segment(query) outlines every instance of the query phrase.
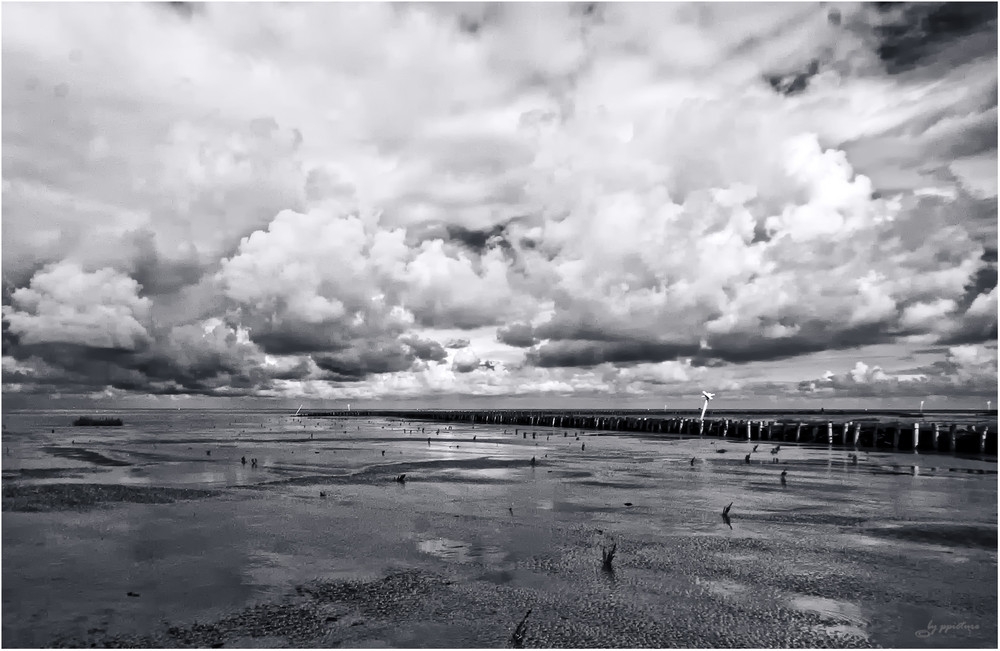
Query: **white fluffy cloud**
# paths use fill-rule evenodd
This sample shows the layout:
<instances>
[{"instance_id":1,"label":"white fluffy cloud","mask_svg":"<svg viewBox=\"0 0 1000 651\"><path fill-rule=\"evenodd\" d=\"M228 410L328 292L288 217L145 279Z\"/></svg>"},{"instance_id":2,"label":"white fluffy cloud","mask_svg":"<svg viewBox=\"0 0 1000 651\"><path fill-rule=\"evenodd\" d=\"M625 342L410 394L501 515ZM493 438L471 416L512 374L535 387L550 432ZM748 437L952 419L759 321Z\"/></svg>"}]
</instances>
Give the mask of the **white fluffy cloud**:
<instances>
[{"instance_id":1,"label":"white fluffy cloud","mask_svg":"<svg viewBox=\"0 0 1000 651\"><path fill-rule=\"evenodd\" d=\"M150 300L138 296L138 282L109 268L87 273L75 265L66 263L54 266L41 271L34 276L29 287L15 290L12 295L12 306L4 310L4 317L9 323L10 330L24 345L45 344L76 344L92 348L135 350L149 339L144 323L148 320Z\"/></svg>"}]
</instances>

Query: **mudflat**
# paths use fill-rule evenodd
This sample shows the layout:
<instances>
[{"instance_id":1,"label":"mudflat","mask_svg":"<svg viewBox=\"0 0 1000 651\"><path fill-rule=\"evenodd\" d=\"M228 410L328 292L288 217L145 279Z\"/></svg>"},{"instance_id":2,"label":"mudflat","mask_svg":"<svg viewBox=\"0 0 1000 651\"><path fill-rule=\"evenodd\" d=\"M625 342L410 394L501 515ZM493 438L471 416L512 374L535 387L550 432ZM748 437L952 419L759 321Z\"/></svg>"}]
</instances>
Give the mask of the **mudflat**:
<instances>
[{"instance_id":1,"label":"mudflat","mask_svg":"<svg viewBox=\"0 0 1000 651\"><path fill-rule=\"evenodd\" d=\"M775 456L768 445L735 440L665 438L537 427L525 429L370 419L292 419L286 413L150 412L125 415L125 427L72 429L63 413L42 412L5 415L3 471L3 646L68 646L213 647L504 647L521 621L525 647L995 647L997 642L997 459L860 451L857 465L846 450L784 443ZM602 567L600 552L616 543L611 570Z\"/></svg>"}]
</instances>

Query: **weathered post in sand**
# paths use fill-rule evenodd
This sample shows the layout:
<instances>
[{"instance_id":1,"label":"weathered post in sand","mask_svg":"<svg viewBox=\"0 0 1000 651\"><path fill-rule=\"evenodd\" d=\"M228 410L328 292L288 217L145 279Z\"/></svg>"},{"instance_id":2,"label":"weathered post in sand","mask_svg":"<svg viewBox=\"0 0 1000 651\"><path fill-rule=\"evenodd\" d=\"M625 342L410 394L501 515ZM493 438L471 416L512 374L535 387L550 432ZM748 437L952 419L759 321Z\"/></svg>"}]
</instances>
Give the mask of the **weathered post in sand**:
<instances>
[{"instance_id":1,"label":"weathered post in sand","mask_svg":"<svg viewBox=\"0 0 1000 651\"><path fill-rule=\"evenodd\" d=\"M848 441L848 433L851 425L850 421L843 423L841 443L842 445L846 446Z\"/></svg>"},{"instance_id":2,"label":"weathered post in sand","mask_svg":"<svg viewBox=\"0 0 1000 651\"><path fill-rule=\"evenodd\" d=\"M892 450L899 450L899 440L900 436L901 426L897 423L894 427L892 443Z\"/></svg>"},{"instance_id":3,"label":"weathered post in sand","mask_svg":"<svg viewBox=\"0 0 1000 651\"><path fill-rule=\"evenodd\" d=\"M801 423L798 423L796 428L795 437L795 442L799 442L800 440L802 425Z\"/></svg>"},{"instance_id":4,"label":"weathered post in sand","mask_svg":"<svg viewBox=\"0 0 1000 651\"><path fill-rule=\"evenodd\" d=\"M932 449L938 450L939 446L939 437L940 429L938 423L933 423L932 444Z\"/></svg>"},{"instance_id":5,"label":"weathered post in sand","mask_svg":"<svg viewBox=\"0 0 1000 651\"><path fill-rule=\"evenodd\" d=\"M912 444L913 446L913 452L918 452L919 446L920 423L914 423L913 436Z\"/></svg>"},{"instance_id":6,"label":"weathered post in sand","mask_svg":"<svg viewBox=\"0 0 1000 651\"><path fill-rule=\"evenodd\" d=\"M979 446L979 454L985 454L987 436L988 432L988 425L984 425L980 433Z\"/></svg>"},{"instance_id":7,"label":"weathered post in sand","mask_svg":"<svg viewBox=\"0 0 1000 651\"><path fill-rule=\"evenodd\" d=\"M853 447L857 450L859 442L861 429L861 423L859 422L854 424L853 439Z\"/></svg>"},{"instance_id":8,"label":"weathered post in sand","mask_svg":"<svg viewBox=\"0 0 1000 651\"><path fill-rule=\"evenodd\" d=\"M746 438L747 440L751 440L751 435L752 421L748 420L746 424Z\"/></svg>"},{"instance_id":9,"label":"weathered post in sand","mask_svg":"<svg viewBox=\"0 0 1000 651\"><path fill-rule=\"evenodd\" d=\"M951 424L949 434L950 434L949 451L954 453L956 449L957 435L957 424Z\"/></svg>"},{"instance_id":10,"label":"weathered post in sand","mask_svg":"<svg viewBox=\"0 0 1000 651\"><path fill-rule=\"evenodd\" d=\"M827 422L827 442L830 447L833 443L833 426L832 422Z\"/></svg>"}]
</instances>

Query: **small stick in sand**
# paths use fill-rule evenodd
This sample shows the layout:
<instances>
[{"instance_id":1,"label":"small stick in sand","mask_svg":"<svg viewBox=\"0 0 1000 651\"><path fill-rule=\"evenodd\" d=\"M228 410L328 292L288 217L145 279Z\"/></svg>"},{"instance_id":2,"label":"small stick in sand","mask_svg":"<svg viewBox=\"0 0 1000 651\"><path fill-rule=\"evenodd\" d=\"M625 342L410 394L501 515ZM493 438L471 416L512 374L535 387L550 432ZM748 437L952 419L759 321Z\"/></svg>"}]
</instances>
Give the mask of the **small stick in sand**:
<instances>
[{"instance_id":1,"label":"small stick in sand","mask_svg":"<svg viewBox=\"0 0 1000 651\"><path fill-rule=\"evenodd\" d=\"M786 485L786 480L787 470L783 470L781 473L780 478L781 483L783 486Z\"/></svg>"},{"instance_id":2,"label":"small stick in sand","mask_svg":"<svg viewBox=\"0 0 1000 651\"><path fill-rule=\"evenodd\" d=\"M751 462L751 455L749 452L745 457L745 462L746 464L750 464Z\"/></svg>"},{"instance_id":3,"label":"small stick in sand","mask_svg":"<svg viewBox=\"0 0 1000 651\"><path fill-rule=\"evenodd\" d=\"M513 648L523 648L526 631L526 622L531 612L530 608L515 629L510 639L510 643Z\"/></svg>"},{"instance_id":4,"label":"small stick in sand","mask_svg":"<svg viewBox=\"0 0 1000 651\"><path fill-rule=\"evenodd\" d=\"M690 461L690 465L693 466L695 465L696 459L695 457L692 457Z\"/></svg>"},{"instance_id":5,"label":"small stick in sand","mask_svg":"<svg viewBox=\"0 0 1000 651\"><path fill-rule=\"evenodd\" d=\"M532 456L534 457L531 458L530 465L535 466L536 464L536 457Z\"/></svg>"}]
</instances>

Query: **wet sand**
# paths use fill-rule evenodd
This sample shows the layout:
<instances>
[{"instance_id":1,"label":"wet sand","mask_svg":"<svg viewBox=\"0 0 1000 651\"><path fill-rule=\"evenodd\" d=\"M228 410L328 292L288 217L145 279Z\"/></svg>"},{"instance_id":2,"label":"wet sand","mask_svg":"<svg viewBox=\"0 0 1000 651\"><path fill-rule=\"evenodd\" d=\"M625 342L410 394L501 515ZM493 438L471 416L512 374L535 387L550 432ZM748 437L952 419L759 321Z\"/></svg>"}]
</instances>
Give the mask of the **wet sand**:
<instances>
[{"instance_id":1,"label":"wet sand","mask_svg":"<svg viewBox=\"0 0 1000 651\"><path fill-rule=\"evenodd\" d=\"M529 647L995 647L997 642L997 461L923 454L861 452L854 466L845 450L783 444L774 464L766 442L744 463L753 443L709 439L666 440L535 427L515 436L512 428L351 420L307 421L271 414L126 417L126 427L93 432L57 426L57 414L5 415L3 507L3 642L5 646L504 647L529 607L524 644ZM601 545L618 542L613 573L601 570ZM728 525L720 514L733 501Z\"/></svg>"}]
</instances>

